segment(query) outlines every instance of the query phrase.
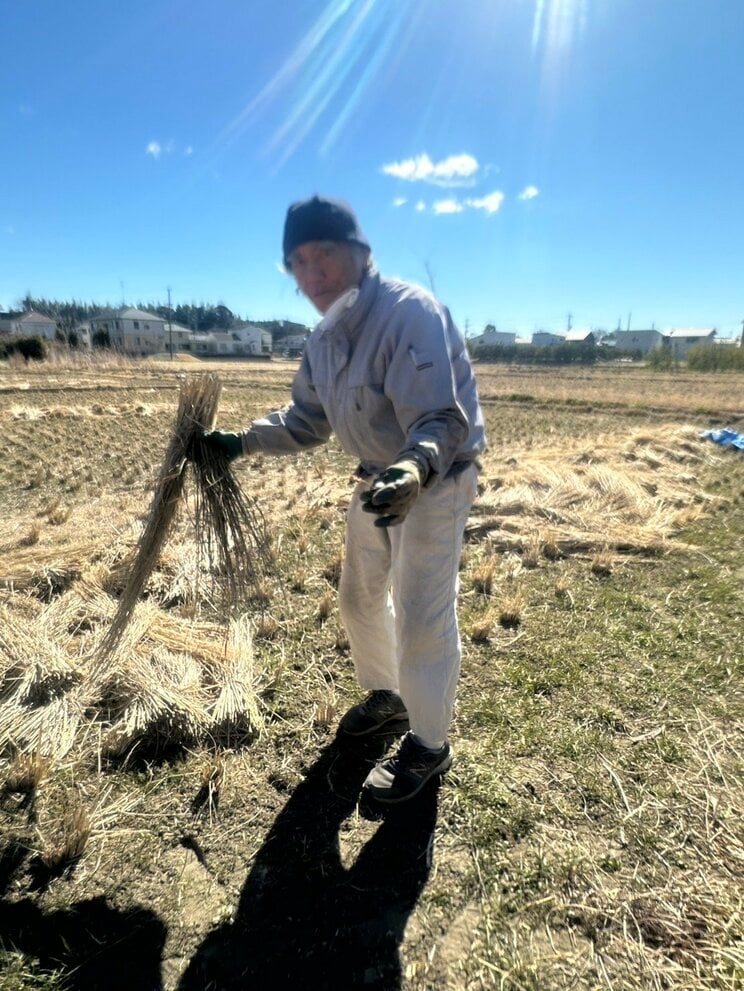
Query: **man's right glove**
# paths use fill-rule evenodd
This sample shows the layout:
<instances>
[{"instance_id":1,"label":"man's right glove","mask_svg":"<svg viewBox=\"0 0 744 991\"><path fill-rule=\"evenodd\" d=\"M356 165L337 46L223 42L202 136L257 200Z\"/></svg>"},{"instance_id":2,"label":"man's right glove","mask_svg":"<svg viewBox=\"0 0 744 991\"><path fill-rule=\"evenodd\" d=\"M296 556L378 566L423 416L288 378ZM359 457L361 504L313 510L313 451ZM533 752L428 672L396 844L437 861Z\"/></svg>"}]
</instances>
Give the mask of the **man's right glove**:
<instances>
[{"instance_id":1,"label":"man's right glove","mask_svg":"<svg viewBox=\"0 0 744 991\"><path fill-rule=\"evenodd\" d=\"M401 524L420 493L422 474L421 466L413 459L405 459L390 466L375 479L370 489L362 493L360 497L363 511L380 516L373 524L377 527L387 527Z\"/></svg>"},{"instance_id":2,"label":"man's right glove","mask_svg":"<svg viewBox=\"0 0 744 991\"><path fill-rule=\"evenodd\" d=\"M235 433L218 430L204 431L201 439L208 447L226 457L230 461L243 454L243 444L241 435Z\"/></svg>"}]
</instances>

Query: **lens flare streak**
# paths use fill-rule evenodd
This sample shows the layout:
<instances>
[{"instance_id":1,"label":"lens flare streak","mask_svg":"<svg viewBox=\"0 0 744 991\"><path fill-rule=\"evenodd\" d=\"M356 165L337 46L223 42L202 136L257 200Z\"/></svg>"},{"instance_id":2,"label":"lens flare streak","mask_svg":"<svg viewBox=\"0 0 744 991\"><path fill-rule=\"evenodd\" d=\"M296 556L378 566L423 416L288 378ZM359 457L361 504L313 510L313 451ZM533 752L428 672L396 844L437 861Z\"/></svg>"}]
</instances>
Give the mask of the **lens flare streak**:
<instances>
[{"instance_id":1,"label":"lens flare streak","mask_svg":"<svg viewBox=\"0 0 744 991\"><path fill-rule=\"evenodd\" d=\"M264 147L264 152L281 168L326 117L326 129L319 146L321 154L328 154L393 52L399 55L406 33L402 28L417 4L395 0L331 0L315 23L273 77L226 126L217 139L215 151L224 152L254 124L261 115L284 102L285 106L282 118Z\"/></svg>"}]
</instances>

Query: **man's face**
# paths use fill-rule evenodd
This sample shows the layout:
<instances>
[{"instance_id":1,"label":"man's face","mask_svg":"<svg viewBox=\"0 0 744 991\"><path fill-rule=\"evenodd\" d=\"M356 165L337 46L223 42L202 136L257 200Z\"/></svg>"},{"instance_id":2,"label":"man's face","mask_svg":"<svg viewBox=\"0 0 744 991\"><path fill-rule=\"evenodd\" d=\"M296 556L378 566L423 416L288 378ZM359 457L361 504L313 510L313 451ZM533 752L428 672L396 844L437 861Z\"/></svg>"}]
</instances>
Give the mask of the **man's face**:
<instances>
[{"instance_id":1,"label":"man's face","mask_svg":"<svg viewBox=\"0 0 744 991\"><path fill-rule=\"evenodd\" d=\"M360 284L364 272L365 262L363 253L355 250L350 244L344 242L322 241L308 241L294 250L289 258L292 273L300 290L313 304L320 313L324 314L337 299L349 289Z\"/></svg>"}]
</instances>

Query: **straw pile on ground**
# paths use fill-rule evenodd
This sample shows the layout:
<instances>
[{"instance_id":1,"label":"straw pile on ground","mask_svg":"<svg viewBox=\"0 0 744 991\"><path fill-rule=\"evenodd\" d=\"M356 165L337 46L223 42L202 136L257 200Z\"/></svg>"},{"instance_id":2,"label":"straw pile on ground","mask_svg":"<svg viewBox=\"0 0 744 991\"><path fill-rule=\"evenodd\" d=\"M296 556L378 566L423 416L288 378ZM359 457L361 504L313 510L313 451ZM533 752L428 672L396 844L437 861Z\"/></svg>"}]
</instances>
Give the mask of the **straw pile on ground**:
<instances>
[{"instance_id":1,"label":"straw pile on ground","mask_svg":"<svg viewBox=\"0 0 744 991\"><path fill-rule=\"evenodd\" d=\"M94 560L101 556L102 550L99 540L83 539L62 546L46 547L33 546L9 550L3 553L0 565L0 587L17 592L31 592L43 599L49 599L70 586Z\"/></svg>"},{"instance_id":2,"label":"straw pile on ground","mask_svg":"<svg viewBox=\"0 0 744 991\"><path fill-rule=\"evenodd\" d=\"M705 511L714 499L702 491L694 471L715 457L690 427L637 434L619 444L617 436L598 438L594 444L577 448L559 447L528 450L498 463L493 456L486 458L482 492L467 528L469 540L488 539L494 549L521 553L536 534L557 553L568 554L605 548L626 553L659 553L677 531Z\"/></svg>"},{"instance_id":3,"label":"straw pile on ground","mask_svg":"<svg viewBox=\"0 0 744 991\"><path fill-rule=\"evenodd\" d=\"M253 581L265 544L254 553L253 532L243 526L246 511L239 504L242 495L232 481L222 485L230 469L204 455L197 470L197 504L189 525L197 524L197 541L188 538L187 520L182 520L184 540L166 545L185 480L193 438L212 423L220 385L202 380L183 388L176 427L142 536L133 554L122 539L107 546L81 540L53 552L34 546L5 555L1 577L7 588L0 599L0 747L61 756L95 736L105 751L118 754L142 740L188 743L255 733L261 726L260 683L255 674L249 620L234 607L246 580ZM507 460L490 451L482 475L483 491L469 526L471 540L485 539L491 548L524 554L538 538L544 553L568 554L596 550L655 552L673 545L674 530L711 505L694 472L717 454L698 440L693 430L679 429L597 439L593 445L526 450ZM197 586L221 577L228 574L224 598L233 612L228 627L195 619L195 602L204 598ZM318 499L316 488L298 494L298 499ZM66 584L53 583L49 575L65 572ZM238 573L247 554L251 555L247 576ZM338 485L338 500L348 498L348 487ZM229 507L210 530L222 504ZM286 512L297 515L298 503ZM200 541L206 552L199 558Z\"/></svg>"},{"instance_id":4,"label":"straw pile on ground","mask_svg":"<svg viewBox=\"0 0 744 991\"><path fill-rule=\"evenodd\" d=\"M104 751L120 752L145 737L178 744L216 736L255 733L261 726L253 667L253 654L248 620L239 614L245 596L262 575L268 556L268 541L260 512L247 500L230 471L227 459L200 439L214 424L221 387L215 375L203 375L182 380L175 424L142 533L132 553L124 557L119 547L104 552L96 545L74 545L47 560L38 547L16 554L0 579L12 594L6 600L17 607L25 592L50 601L32 625L0 602L0 746L61 757L86 737L86 728L96 722ZM140 601L161 557L184 495L189 464L194 482L194 540L179 553L171 552L170 579L167 561L156 575L156 601ZM209 577L213 599L230 626L201 624L169 615L155 603L170 605L196 595L195 584L202 573ZM118 602L108 593L119 591Z\"/></svg>"},{"instance_id":5,"label":"straw pile on ground","mask_svg":"<svg viewBox=\"0 0 744 991\"><path fill-rule=\"evenodd\" d=\"M189 744L211 740L236 740L254 735L263 728L259 702L260 687L254 668L250 628L247 616L231 621L228 627L185 619L164 611L148 600L137 604L106 669L93 661L117 608L116 601L88 579L82 579L76 587L42 608L32 627L12 609L0 603L0 749L40 753L60 760L75 747L84 749L94 727L96 743L105 754L118 755L140 741L149 744Z\"/></svg>"}]
</instances>

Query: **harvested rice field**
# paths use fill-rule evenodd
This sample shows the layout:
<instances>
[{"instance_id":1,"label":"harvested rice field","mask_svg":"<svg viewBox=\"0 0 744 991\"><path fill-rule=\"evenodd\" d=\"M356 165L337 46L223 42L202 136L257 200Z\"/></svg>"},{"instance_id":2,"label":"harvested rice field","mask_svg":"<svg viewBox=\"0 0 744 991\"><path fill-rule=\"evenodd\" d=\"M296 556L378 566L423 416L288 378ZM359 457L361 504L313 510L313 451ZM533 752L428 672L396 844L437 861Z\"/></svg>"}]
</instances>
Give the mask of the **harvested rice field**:
<instances>
[{"instance_id":1,"label":"harvested rice field","mask_svg":"<svg viewBox=\"0 0 744 991\"><path fill-rule=\"evenodd\" d=\"M442 784L384 815L357 802L362 780L381 749L339 749L334 732L340 714L360 698L335 603L354 463L335 443L293 459L244 458L234 473L267 528L268 552L237 609L227 609L215 568L194 538L201 511L189 478L184 503L115 644L106 639L127 588L176 415L185 363L118 363L0 367L0 991L323 989L330 991L565 991L735 991L744 987L744 793L742 789L744 570L744 457L698 438L701 430L725 424L744 431L744 386L739 377L657 373L633 367L582 370L476 367L490 441L462 558L459 615L465 657L453 731L454 767ZM293 362L193 364L220 376L217 425L230 430L288 402Z\"/></svg>"}]
</instances>

